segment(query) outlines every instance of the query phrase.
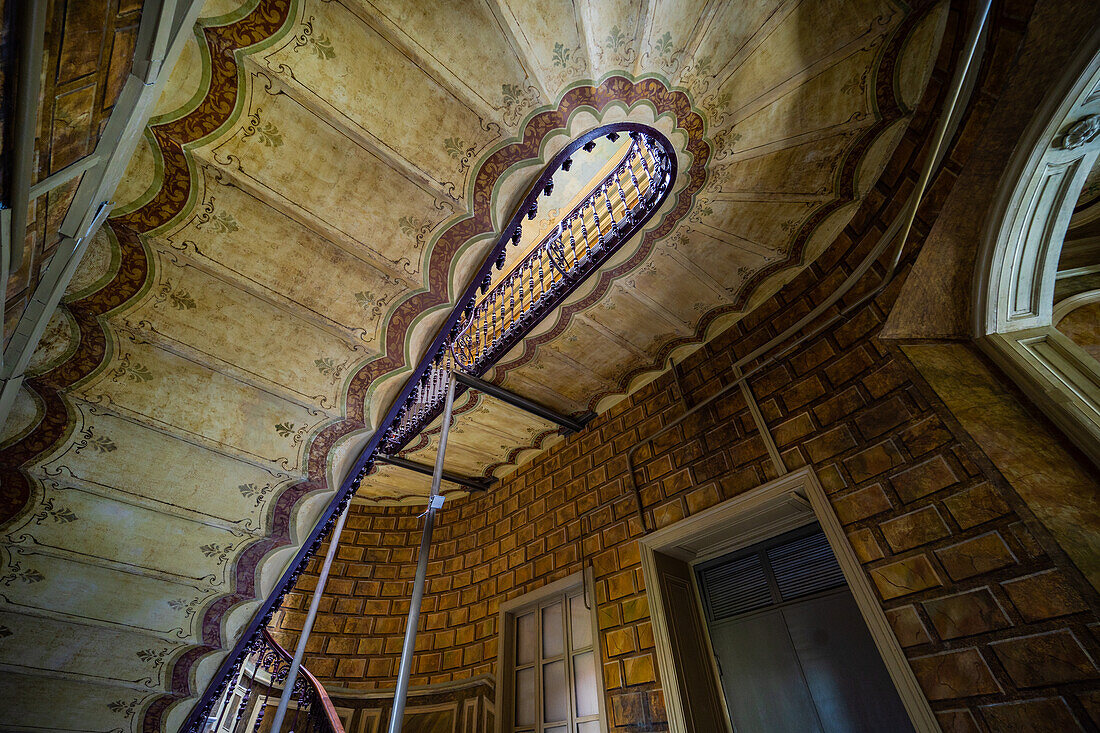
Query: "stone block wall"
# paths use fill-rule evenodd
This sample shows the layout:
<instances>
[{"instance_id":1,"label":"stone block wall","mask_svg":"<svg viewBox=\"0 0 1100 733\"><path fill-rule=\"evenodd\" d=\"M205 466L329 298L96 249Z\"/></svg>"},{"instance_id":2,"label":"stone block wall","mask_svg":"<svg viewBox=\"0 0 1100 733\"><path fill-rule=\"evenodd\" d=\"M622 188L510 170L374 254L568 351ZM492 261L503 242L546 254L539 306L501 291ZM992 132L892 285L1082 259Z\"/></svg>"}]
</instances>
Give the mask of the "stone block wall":
<instances>
[{"instance_id":1,"label":"stone block wall","mask_svg":"<svg viewBox=\"0 0 1100 733\"><path fill-rule=\"evenodd\" d=\"M813 465L945 730L1089 730L1100 723L1100 651L1095 596L999 476L941 413L897 352L873 337L882 315L875 306L870 317L852 319L751 382L787 468ZM660 730L666 721L636 540L643 532L627 476L626 451L684 410L674 377L667 374L500 483L488 496L444 505L433 546L412 684L433 684L495 672L499 603L591 565L594 571L608 714L616 729ZM305 663L314 673L343 687L390 688L396 673L421 524L416 509L356 507L349 519ZM638 452L636 474L649 527L662 527L751 489L777 475L743 398L735 393ZM733 355L749 348L740 331L721 338L682 365L684 396L692 403L729 382ZM301 629L307 596L293 595L278 622L287 630ZM788 308L769 318L776 329ZM314 580L306 576L299 590L310 591Z\"/></svg>"},{"instance_id":2,"label":"stone block wall","mask_svg":"<svg viewBox=\"0 0 1100 733\"><path fill-rule=\"evenodd\" d=\"M1100 598L916 373L895 344L877 338L916 252L909 251L899 277L873 301L751 377L750 385L787 469L813 466L945 731L1095 731L1100 724ZM637 543L647 529L663 527L773 479L779 474L745 400L736 389L650 444L643 440L734 380L734 362L810 311L864 259L911 190L956 41L946 47L928 95L886 171L851 223L815 263L745 318L670 371L502 480L485 496L448 502L440 513L431 554L412 683L427 686L496 673L499 604L591 565L594 572L607 710L612 731L665 730L667 724ZM342 687L380 690L394 685L421 526L418 508L353 507L309 647L306 665L319 677ZM928 231L940 201L962 167L988 95L986 86L918 218L914 241ZM274 622L288 637L297 637L316 578L306 573ZM1020 42L1020 21L1004 23L989 41L994 63L984 79L996 79ZM637 515L625 453L641 443L633 469L646 521ZM841 303L854 303L884 272L880 262Z\"/></svg>"}]
</instances>

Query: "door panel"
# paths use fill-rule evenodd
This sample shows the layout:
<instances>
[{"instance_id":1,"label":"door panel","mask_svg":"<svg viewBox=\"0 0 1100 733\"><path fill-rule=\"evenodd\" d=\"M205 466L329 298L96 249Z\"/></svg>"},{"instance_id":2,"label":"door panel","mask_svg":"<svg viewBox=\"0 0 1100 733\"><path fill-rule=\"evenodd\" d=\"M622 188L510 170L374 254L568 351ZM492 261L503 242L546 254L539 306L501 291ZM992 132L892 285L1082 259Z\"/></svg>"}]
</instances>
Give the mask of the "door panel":
<instances>
[{"instance_id":1,"label":"door panel","mask_svg":"<svg viewBox=\"0 0 1100 733\"><path fill-rule=\"evenodd\" d=\"M706 631L696 605L692 582L692 571L686 562L655 552L654 557L677 675L676 681L684 707L686 729L695 733L714 733L727 730L728 726L715 681L704 635Z\"/></svg>"},{"instance_id":2,"label":"door panel","mask_svg":"<svg viewBox=\"0 0 1100 733\"><path fill-rule=\"evenodd\" d=\"M698 565L697 577L706 606L711 643L722 667L722 687L736 733L876 733L880 731L912 733L913 727L822 530L814 524Z\"/></svg>"},{"instance_id":3,"label":"door panel","mask_svg":"<svg viewBox=\"0 0 1100 733\"><path fill-rule=\"evenodd\" d=\"M776 610L719 623L712 628L712 642L722 667L722 684L736 733L771 733L781 731L822 732L810 693L803 679L798 657L787 630L782 614Z\"/></svg>"},{"instance_id":4,"label":"door panel","mask_svg":"<svg viewBox=\"0 0 1100 733\"><path fill-rule=\"evenodd\" d=\"M907 733L913 729L851 594L846 590L786 607L782 611L807 684L817 709L822 726L827 733L847 733L851 731L893 731Z\"/></svg>"}]
</instances>

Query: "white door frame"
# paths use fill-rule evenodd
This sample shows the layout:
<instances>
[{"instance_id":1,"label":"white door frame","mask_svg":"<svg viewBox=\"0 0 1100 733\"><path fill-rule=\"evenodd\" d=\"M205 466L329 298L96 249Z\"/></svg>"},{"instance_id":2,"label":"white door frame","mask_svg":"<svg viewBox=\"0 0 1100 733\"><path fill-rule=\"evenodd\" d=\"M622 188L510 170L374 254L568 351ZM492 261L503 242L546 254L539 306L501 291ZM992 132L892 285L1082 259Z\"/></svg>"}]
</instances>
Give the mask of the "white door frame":
<instances>
[{"instance_id":1,"label":"white door frame","mask_svg":"<svg viewBox=\"0 0 1100 733\"><path fill-rule=\"evenodd\" d=\"M846 579L849 588L917 733L940 732L940 726L887 619L869 579L856 556L814 471L806 466L639 539L640 557L647 590L657 656L671 733L687 733L684 706L677 684L677 660L673 657L668 625L654 558L655 553L667 554L692 564L737 550L816 521L820 524ZM705 642L714 660L708 634Z\"/></svg>"}]
</instances>

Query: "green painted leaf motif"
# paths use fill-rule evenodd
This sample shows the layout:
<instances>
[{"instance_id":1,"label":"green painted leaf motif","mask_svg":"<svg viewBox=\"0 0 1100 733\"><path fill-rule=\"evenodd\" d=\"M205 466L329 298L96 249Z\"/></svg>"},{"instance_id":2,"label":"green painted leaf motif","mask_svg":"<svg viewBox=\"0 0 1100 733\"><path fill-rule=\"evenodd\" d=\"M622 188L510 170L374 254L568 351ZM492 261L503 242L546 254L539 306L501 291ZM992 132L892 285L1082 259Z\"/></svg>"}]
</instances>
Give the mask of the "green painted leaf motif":
<instances>
[{"instance_id":1,"label":"green painted leaf motif","mask_svg":"<svg viewBox=\"0 0 1100 733\"><path fill-rule=\"evenodd\" d=\"M569 49L565 47L563 43L557 42L554 47L553 56L553 65L565 69L569 61L571 53Z\"/></svg>"},{"instance_id":2,"label":"green painted leaf motif","mask_svg":"<svg viewBox=\"0 0 1100 733\"><path fill-rule=\"evenodd\" d=\"M399 225L403 233L408 236L415 238L419 232L424 227L423 223L419 218L411 216L404 216L399 219Z\"/></svg>"},{"instance_id":3,"label":"green painted leaf motif","mask_svg":"<svg viewBox=\"0 0 1100 733\"><path fill-rule=\"evenodd\" d=\"M336 372L336 366L332 357L324 357L326 358L316 359L314 363L322 375L329 376Z\"/></svg>"},{"instance_id":4,"label":"green painted leaf motif","mask_svg":"<svg viewBox=\"0 0 1100 733\"><path fill-rule=\"evenodd\" d=\"M335 58L336 54L332 43L326 34L321 33L310 37L310 41L312 49L317 56L322 60Z\"/></svg>"},{"instance_id":5,"label":"green painted leaf motif","mask_svg":"<svg viewBox=\"0 0 1100 733\"><path fill-rule=\"evenodd\" d=\"M742 134L731 129L719 132L715 137L715 142L718 148L723 151L732 152L735 145L743 138Z\"/></svg>"},{"instance_id":6,"label":"green painted leaf motif","mask_svg":"<svg viewBox=\"0 0 1100 733\"><path fill-rule=\"evenodd\" d=\"M277 126L270 122L267 122L260 128L257 131L259 141L266 146L274 148L283 145L283 140Z\"/></svg>"},{"instance_id":7,"label":"green painted leaf motif","mask_svg":"<svg viewBox=\"0 0 1100 733\"><path fill-rule=\"evenodd\" d=\"M354 296L361 307L365 310L370 310L376 301L374 294L364 291L356 292Z\"/></svg>"},{"instance_id":8,"label":"green painted leaf motif","mask_svg":"<svg viewBox=\"0 0 1100 733\"><path fill-rule=\"evenodd\" d=\"M608 35L605 40L605 44L616 51L621 50L625 43L626 37L618 25L613 25Z\"/></svg>"},{"instance_id":9,"label":"green painted leaf motif","mask_svg":"<svg viewBox=\"0 0 1100 733\"><path fill-rule=\"evenodd\" d=\"M223 233L235 232L239 230L239 226L234 217L229 212L219 212L213 216L211 221L216 231Z\"/></svg>"},{"instance_id":10,"label":"green painted leaf motif","mask_svg":"<svg viewBox=\"0 0 1100 733\"><path fill-rule=\"evenodd\" d=\"M465 153L466 149L466 144L461 138L455 137L449 137L444 140L444 146L446 151L451 158L457 160L461 159Z\"/></svg>"},{"instance_id":11,"label":"green painted leaf motif","mask_svg":"<svg viewBox=\"0 0 1100 733\"><path fill-rule=\"evenodd\" d=\"M523 93L522 89L519 85L510 83L502 84L502 93L504 105L510 107L519 104L522 98Z\"/></svg>"},{"instance_id":12,"label":"green painted leaf motif","mask_svg":"<svg viewBox=\"0 0 1100 733\"><path fill-rule=\"evenodd\" d=\"M52 513L52 516L57 523L69 523L78 519L77 515L68 508L61 508Z\"/></svg>"},{"instance_id":13,"label":"green painted leaf motif","mask_svg":"<svg viewBox=\"0 0 1100 733\"><path fill-rule=\"evenodd\" d=\"M87 441L88 447L99 453L109 453L117 450L117 445L108 436L89 436Z\"/></svg>"},{"instance_id":14,"label":"green painted leaf motif","mask_svg":"<svg viewBox=\"0 0 1100 733\"><path fill-rule=\"evenodd\" d=\"M169 291L168 297L169 303L178 310L196 310L197 304L187 291L183 289Z\"/></svg>"},{"instance_id":15,"label":"green painted leaf motif","mask_svg":"<svg viewBox=\"0 0 1100 733\"><path fill-rule=\"evenodd\" d=\"M19 581L25 584L32 584L45 580L45 576L32 568L23 569L20 563L16 562L10 565L7 574L0 578L0 584L7 586L11 586L15 581Z\"/></svg>"},{"instance_id":16,"label":"green painted leaf motif","mask_svg":"<svg viewBox=\"0 0 1100 733\"><path fill-rule=\"evenodd\" d=\"M122 374L131 381L136 383L147 382L153 380L153 375L149 368L142 364L136 363L126 365L122 367Z\"/></svg>"},{"instance_id":17,"label":"green painted leaf motif","mask_svg":"<svg viewBox=\"0 0 1100 733\"><path fill-rule=\"evenodd\" d=\"M199 222L195 227L199 229L208 224L218 233L225 233L234 232L239 230L239 225L232 214L223 211L207 214L201 214L199 218Z\"/></svg>"},{"instance_id":18,"label":"green painted leaf motif","mask_svg":"<svg viewBox=\"0 0 1100 733\"><path fill-rule=\"evenodd\" d=\"M200 550L207 558L216 558L219 564L226 560L231 549L231 546L222 547L220 544L211 543L200 546Z\"/></svg>"},{"instance_id":19,"label":"green painted leaf motif","mask_svg":"<svg viewBox=\"0 0 1100 733\"><path fill-rule=\"evenodd\" d=\"M276 424L275 429L278 434L283 437L290 437L296 432L295 424L290 422Z\"/></svg>"},{"instance_id":20,"label":"green painted leaf motif","mask_svg":"<svg viewBox=\"0 0 1100 733\"><path fill-rule=\"evenodd\" d=\"M163 662L165 657L170 653L169 649L160 650L152 649L145 649L136 652L136 656L144 662L152 664L159 667Z\"/></svg>"},{"instance_id":21,"label":"green painted leaf motif","mask_svg":"<svg viewBox=\"0 0 1100 733\"><path fill-rule=\"evenodd\" d=\"M666 31L661 37L656 40L655 47L659 55L664 59L670 56L673 48L672 37L670 32Z\"/></svg>"},{"instance_id":22,"label":"green painted leaf motif","mask_svg":"<svg viewBox=\"0 0 1100 733\"><path fill-rule=\"evenodd\" d=\"M127 704L124 700L117 700L108 704L107 708L113 712L121 714L127 717L133 715L134 712L139 701L136 700Z\"/></svg>"},{"instance_id":23,"label":"green painted leaf motif","mask_svg":"<svg viewBox=\"0 0 1100 733\"><path fill-rule=\"evenodd\" d=\"M271 486L258 486L252 482L245 484L241 484L238 488L242 496L247 499L255 498L255 506L258 507L262 504Z\"/></svg>"}]
</instances>

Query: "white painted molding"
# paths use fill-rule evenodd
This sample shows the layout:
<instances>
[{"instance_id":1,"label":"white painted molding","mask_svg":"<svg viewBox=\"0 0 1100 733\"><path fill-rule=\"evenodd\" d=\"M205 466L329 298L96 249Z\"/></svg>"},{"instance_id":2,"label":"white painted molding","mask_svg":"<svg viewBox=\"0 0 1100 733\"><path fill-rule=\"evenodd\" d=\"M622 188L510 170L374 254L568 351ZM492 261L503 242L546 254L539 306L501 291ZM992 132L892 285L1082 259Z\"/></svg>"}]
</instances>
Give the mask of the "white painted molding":
<instances>
[{"instance_id":1,"label":"white painted molding","mask_svg":"<svg viewBox=\"0 0 1100 733\"><path fill-rule=\"evenodd\" d=\"M1087 291L1071 296L1060 301L1054 306L1052 316L1052 325L1056 327L1061 321L1073 311L1079 308L1096 302L1100 302L1100 289Z\"/></svg>"},{"instance_id":2,"label":"white painted molding","mask_svg":"<svg viewBox=\"0 0 1100 733\"><path fill-rule=\"evenodd\" d=\"M984 233L974 274L973 293L973 335L981 347L1095 464L1100 465L1100 388L1096 361L1052 326L1074 305L1064 303L1055 313L1054 294L1059 256L1075 204L1088 173L1100 157L1100 135L1077 146L1066 142L1066 131L1084 119L1100 113L1100 31L1098 27L1039 108L1002 176Z\"/></svg>"},{"instance_id":3,"label":"white painted molding","mask_svg":"<svg viewBox=\"0 0 1100 733\"><path fill-rule=\"evenodd\" d=\"M1060 147L1065 128L1080 118L1100 112L1100 96L1094 93L1100 80L1100 29L1096 29L1074 63L1068 64L1065 76L1054 84L1021 139L1003 174L986 225L975 269L973 287L973 329L975 337L1041 325L1039 307L1029 295L1044 292L1046 282L1053 283L1058 253L1074 204L1085 177L1100 150L1100 139L1069 150ZM1054 250L1053 264L1047 256Z\"/></svg>"},{"instance_id":4,"label":"white painted molding","mask_svg":"<svg viewBox=\"0 0 1100 733\"><path fill-rule=\"evenodd\" d=\"M673 556L692 564L731 552L816 521L820 524L838 561L852 594L915 730L919 733L940 732L939 725L878 600L877 595L853 550L813 469L805 467L639 539L640 556L647 589L659 667L671 733L687 733L683 702L675 684L677 663L673 656L669 636L668 623L657 577L654 555L660 553ZM709 650L710 642L708 634L705 640Z\"/></svg>"},{"instance_id":5,"label":"white painted molding","mask_svg":"<svg viewBox=\"0 0 1100 733\"><path fill-rule=\"evenodd\" d=\"M986 336L979 343L983 349L1066 434L1093 462L1100 466L1100 364L1078 345L1052 326L1047 325L1021 331Z\"/></svg>"}]
</instances>

